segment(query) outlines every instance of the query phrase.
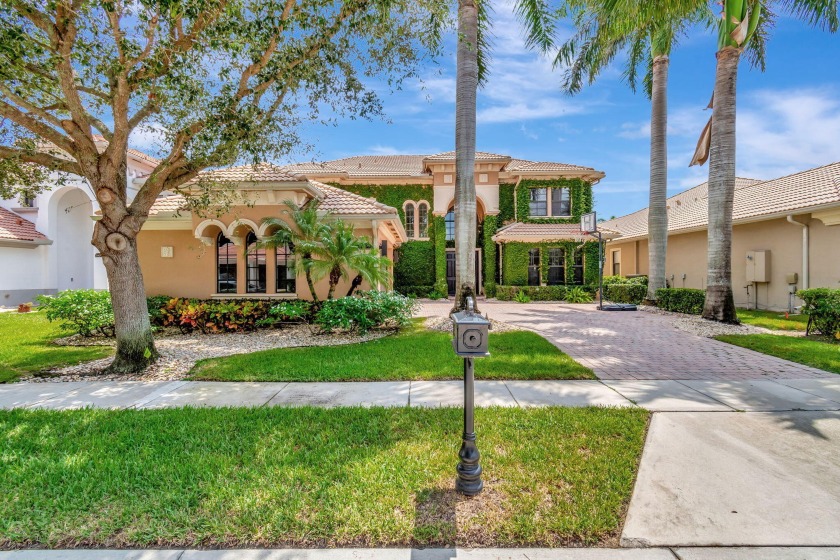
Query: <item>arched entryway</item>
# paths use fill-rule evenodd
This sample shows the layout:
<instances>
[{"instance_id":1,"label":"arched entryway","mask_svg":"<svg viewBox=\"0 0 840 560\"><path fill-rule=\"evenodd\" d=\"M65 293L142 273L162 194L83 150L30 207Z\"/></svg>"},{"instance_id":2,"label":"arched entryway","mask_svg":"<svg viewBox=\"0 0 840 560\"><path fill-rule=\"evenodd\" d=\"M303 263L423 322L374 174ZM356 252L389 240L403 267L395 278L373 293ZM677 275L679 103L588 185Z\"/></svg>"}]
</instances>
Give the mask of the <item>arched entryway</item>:
<instances>
[{"instance_id":1,"label":"arched entryway","mask_svg":"<svg viewBox=\"0 0 840 560\"><path fill-rule=\"evenodd\" d=\"M56 256L57 286L58 291L70 289L88 289L93 288L94 249L91 244L94 223L91 217L92 211L91 198L79 188L72 188L58 195L55 210L55 222L58 234L54 236L54 248Z\"/></svg>"},{"instance_id":2,"label":"arched entryway","mask_svg":"<svg viewBox=\"0 0 840 560\"><path fill-rule=\"evenodd\" d=\"M447 289L450 296L455 295L456 279L456 264L454 244L455 232L455 223L454 200L450 202L447 213L444 217L444 222L447 248L446 253L446 271ZM479 294L483 293L482 271L483 267L483 256L481 246L480 248L483 232L483 222L485 214L485 208L483 203L478 197L476 200L476 237L479 246L475 250L475 257L476 261L475 266L476 273L475 282L476 287Z\"/></svg>"}]
</instances>

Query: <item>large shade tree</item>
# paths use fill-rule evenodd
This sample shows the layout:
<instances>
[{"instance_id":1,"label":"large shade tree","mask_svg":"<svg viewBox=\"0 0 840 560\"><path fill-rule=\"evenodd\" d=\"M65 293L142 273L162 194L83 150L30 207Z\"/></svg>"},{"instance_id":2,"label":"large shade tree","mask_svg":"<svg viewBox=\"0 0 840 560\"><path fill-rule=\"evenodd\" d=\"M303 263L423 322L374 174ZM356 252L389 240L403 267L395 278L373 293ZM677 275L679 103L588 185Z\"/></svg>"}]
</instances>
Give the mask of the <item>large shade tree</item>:
<instances>
[{"instance_id":1,"label":"large shade tree","mask_svg":"<svg viewBox=\"0 0 840 560\"><path fill-rule=\"evenodd\" d=\"M671 1L667 0L565 0L560 12L570 16L575 26L575 33L559 48L554 64L566 66L562 89L572 94L580 92L585 81L592 84L603 70L611 65L619 54L625 53L623 77L634 92L637 88L640 68L644 68L643 80L645 89L651 100L650 139L650 178L648 219L649 275L647 299L653 301L659 288L666 287L666 261L668 229L667 200L667 86L671 50L676 40L691 22L701 19L706 9L705 3L692 0Z\"/></svg>"},{"instance_id":2,"label":"large shade tree","mask_svg":"<svg viewBox=\"0 0 840 560\"><path fill-rule=\"evenodd\" d=\"M414 71L417 61L436 44L448 6L429 0L123 0L6 0L0 4L0 120L0 196L12 196L14 188L44 186L46 172L84 177L89 184L102 211L91 241L101 253L108 277L116 323L117 351L110 370L127 373L144 368L156 355L148 318L136 239L154 201L162 191L175 191L198 179L203 169L244 161L261 161L285 156L301 142L296 132L302 118L319 119L318 114L374 116L382 110L377 95L362 83L363 77L386 74L391 84ZM131 200L127 191L126 154L132 132L146 128L159 134L160 162Z\"/></svg>"},{"instance_id":3,"label":"large shade tree","mask_svg":"<svg viewBox=\"0 0 840 560\"><path fill-rule=\"evenodd\" d=\"M736 171L736 99L738 67L744 49L753 63L763 68L766 42L777 12L785 12L810 24L834 32L838 29L838 0L723 0L721 13L716 25L718 34L716 74L712 102L713 114L701 136L692 164L701 164L709 160L707 288L702 316L707 319L732 323L737 322L731 278L732 224Z\"/></svg>"}]
</instances>

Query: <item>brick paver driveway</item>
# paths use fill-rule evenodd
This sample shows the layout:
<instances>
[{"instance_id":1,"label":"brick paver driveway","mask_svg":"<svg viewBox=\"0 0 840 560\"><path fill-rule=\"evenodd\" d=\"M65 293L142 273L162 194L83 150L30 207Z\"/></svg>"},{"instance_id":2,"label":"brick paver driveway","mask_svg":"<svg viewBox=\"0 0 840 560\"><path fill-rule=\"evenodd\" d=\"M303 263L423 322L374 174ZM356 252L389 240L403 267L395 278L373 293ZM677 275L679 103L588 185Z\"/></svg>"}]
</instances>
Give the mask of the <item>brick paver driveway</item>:
<instances>
[{"instance_id":1,"label":"brick paver driveway","mask_svg":"<svg viewBox=\"0 0 840 560\"><path fill-rule=\"evenodd\" d=\"M581 363L592 368L600 379L629 380L729 380L830 378L837 375L678 330L673 326L669 317L645 312L598 312L594 305L536 304L521 304L501 302L479 302L481 312L495 319L519 325L538 332ZM422 314L428 316L445 316L451 308L451 302L424 303Z\"/></svg>"}]
</instances>

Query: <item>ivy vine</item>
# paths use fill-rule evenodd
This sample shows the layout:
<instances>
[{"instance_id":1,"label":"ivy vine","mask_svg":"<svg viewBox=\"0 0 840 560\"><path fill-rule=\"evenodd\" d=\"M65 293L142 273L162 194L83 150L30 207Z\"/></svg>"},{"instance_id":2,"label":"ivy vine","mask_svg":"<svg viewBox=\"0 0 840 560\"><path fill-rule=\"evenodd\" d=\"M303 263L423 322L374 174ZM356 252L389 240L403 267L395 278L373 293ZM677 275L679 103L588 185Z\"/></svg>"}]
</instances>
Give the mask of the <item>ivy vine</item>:
<instances>
[{"instance_id":1,"label":"ivy vine","mask_svg":"<svg viewBox=\"0 0 840 560\"><path fill-rule=\"evenodd\" d=\"M497 216L493 215L486 215L483 222L483 249L484 279L485 291L493 292L495 288L496 275L497 267L495 242L491 239L497 229Z\"/></svg>"},{"instance_id":2,"label":"ivy vine","mask_svg":"<svg viewBox=\"0 0 840 560\"><path fill-rule=\"evenodd\" d=\"M593 205L592 187L590 183L580 178L561 178L548 180L522 179L516 189L516 219L521 222L542 223L578 223L581 215L592 211ZM572 216L567 218L530 218L530 190L535 188L568 188L570 192L571 212Z\"/></svg>"},{"instance_id":3,"label":"ivy vine","mask_svg":"<svg viewBox=\"0 0 840 560\"><path fill-rule=\"evenodd\" d=\"M586 286L598 283L598 243L593 241L589 242L563 241L561 242L545 242L531 243L517 242L503 244L502 265L503 281L505 285L523 286L528 284L529 253L531 249L537 248L540 252L540 276L542 284L547 284L549 269L549 249L560 248L564 250L566 261L564 281L566 285L574 285L574 268L569 264L574 262L574 254L583 252L583 282Z\"/></svg>"}]
</instances>

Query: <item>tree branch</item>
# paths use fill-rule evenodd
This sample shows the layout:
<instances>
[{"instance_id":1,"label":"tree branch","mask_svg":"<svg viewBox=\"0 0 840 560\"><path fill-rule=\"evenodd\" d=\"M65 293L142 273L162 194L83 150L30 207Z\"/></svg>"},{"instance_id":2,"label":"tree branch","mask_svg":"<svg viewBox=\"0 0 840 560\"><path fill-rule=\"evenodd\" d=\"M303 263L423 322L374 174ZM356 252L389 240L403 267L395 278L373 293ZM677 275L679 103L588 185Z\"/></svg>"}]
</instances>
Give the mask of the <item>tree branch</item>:
<instances>
[{"instance_id":1,"label":"tree branch","mask_svg":"<svg viewBox=\"0 0 840 560\"><path fill-rule=\"evenodd\" d=\"M29 114L22 111L17 107L0 99L0 115L25 128L40 137L51 142L57 147L71 154L75 154L75 147L72 141L68 137L57 130L48 126L42 122L34 118Z\"/></svg>"},{"instance_id":2,"label":"tree branch","mask_svg":"<svg viewBox=\"0 0 840 560\"><path fill-rule=\"evenodd\" d=\"M52 170L61 171L81 175L81 168L77 162L59 157L43 152L32 152L6 146L0 146L0 157L11 159L16 158L22 161L39 165Z\"/></svg>"}]
</instances>

